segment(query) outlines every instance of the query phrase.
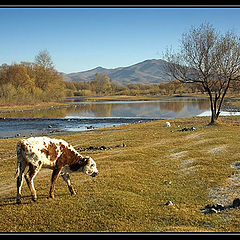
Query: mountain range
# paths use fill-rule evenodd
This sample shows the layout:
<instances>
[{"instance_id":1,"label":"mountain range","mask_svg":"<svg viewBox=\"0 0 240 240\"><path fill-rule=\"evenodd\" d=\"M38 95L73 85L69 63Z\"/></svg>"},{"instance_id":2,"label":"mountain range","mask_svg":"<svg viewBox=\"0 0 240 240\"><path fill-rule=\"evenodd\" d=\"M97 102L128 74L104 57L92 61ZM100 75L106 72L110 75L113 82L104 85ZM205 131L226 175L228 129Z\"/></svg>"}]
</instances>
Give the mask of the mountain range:
<instances>
[{"instance_id":1,"label":"mountain range","mask_svg":"<svg viewBox=\"0 0 240 240\"><path fill-rule=\"evenodd\" d=\"M130 66L124 67L120 67L112 69L109 69L101 67L97 67L93 69L85 71L66 74L63 73L63 77L65 81L71 81L88 82L93 80L96 73L99 73L108 75L112 83L116 83L120 85L137 84L158 84L162 82L167 82L173 79L166 70L165 65L166 67L166 61L159 59L153 59L149 60L146 60Z\"/></svg>"}]
</instances>

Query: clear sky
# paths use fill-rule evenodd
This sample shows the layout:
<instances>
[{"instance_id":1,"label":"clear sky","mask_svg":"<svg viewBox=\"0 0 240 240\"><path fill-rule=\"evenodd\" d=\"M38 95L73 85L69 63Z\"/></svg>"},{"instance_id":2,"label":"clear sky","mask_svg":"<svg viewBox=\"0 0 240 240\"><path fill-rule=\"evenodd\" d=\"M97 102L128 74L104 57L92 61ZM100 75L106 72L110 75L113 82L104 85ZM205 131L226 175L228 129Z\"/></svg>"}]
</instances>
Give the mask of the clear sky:
<instances>
[{"instance_id":1,"label":"clear sky","mask_svg":"<svg viewBox=\"0 0 240 240\"><path fill-rule=\"evenodd\" d=\"M183 32L188 31L192 25L197 26L204 22L208 22L221 32L231 30L240 35L240 8L0 8L0 65L4 63L11 64L15 62L28 61L33 62L35 57L40 50L48 50L54 63L55 67L58 71L68 73L88 70L99 66L107 68L111 68L128 66L149 59L160 59L163 51L169 46L177 47L180 39Z\"/></svg>"}]
</instances>

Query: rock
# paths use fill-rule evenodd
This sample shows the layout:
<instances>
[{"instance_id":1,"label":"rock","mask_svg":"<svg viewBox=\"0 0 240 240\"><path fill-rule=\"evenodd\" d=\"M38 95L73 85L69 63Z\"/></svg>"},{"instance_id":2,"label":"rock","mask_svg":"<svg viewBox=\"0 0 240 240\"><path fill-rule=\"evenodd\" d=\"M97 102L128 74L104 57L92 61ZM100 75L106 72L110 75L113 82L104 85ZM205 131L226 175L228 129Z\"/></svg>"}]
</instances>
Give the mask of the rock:
<instances>
[{"instance_id":1,"label":"rock","mask_svg":"<svg viewBox=\"0 0 240 240\"><path fill-rule=\"evenodd\" d=\"M205 209L214 209L218 211L220 210L220 211L225 209L223 205L219 204L211 204L213 205L209 204L205 206Z\"/></svg>"},{"instance_id":2,"label":"rock","mask_svg":"<svg viewBox=\"0 0 240 240\"><path fill-rule=\"evenodd\" d=\"M167 206L170 206L168 205L172 206L173 204L173 202L172 201L168 201L164 204Z\"/></svg>"},{"instance_id":3,"label":"rock","mask_svg":"<svg viewBox=\"0 0 240 240\"><path fill-rule=\"evenodd\" d=\"M126 144L124 142L123 144L117 145L116 144L115 148L122 147L126 147Z\"/></svg>"},{"instance_id":4,"label":"rock","mask_svg":"<svg viewBox=\"0 0 240 240\"><path fill-rule=\"evenodd\" d=\"M214 208L210 208L208 211L208 213L217 213L219 211Z\"/></svg>"},{"instance_id":5,"label":"rock","mask_svg":"<svg viewBox=\"0 0 240 240\"><path fill-rule=\"evenodd\" d=\"M164 127L170 127L171 126L170 122L166 122L163 126Z\"/></svg>"},{"instance_id":6,"label":"rock","mask_svg":"<svg viewBox=\"0 0 240 240\"><path fill-rule=\"evenodd\" d=\"M200 209L202 210L204 214L208 214L217 213L225 209L226 209L223 205L219 204L210 204L206 205L204 208Z\"/></svg>"},{"instance_id":7,"label":"rock","mask_svg":"<svg viewBox=\"0 0 240 240\"><path fill-rule=\"evenodd\" d=\"M239 198L235 198L233 201L232 207L233 206L235 208L240 206L240 199Z\"/></svg>"},{"instance_id":8,"label":"rock","mask_svg":"<svg viewBox=\"0 0 240 240\"><path fill-rule=\"evenodd\" d=\"M91 151L104 150L102 151L106 150L110 150L111 148L112 147L107 147L103 145L99 147L94 146L90 146L85 148L75 148L79 151ZM114 146L115 148L122 147L126 147L126 144L125 143L118 145Z\"/></svg>"},{"instance_id":9,"label":"rock","mask_svg":"<svg viewBox=\"0 0 240 240\"><path fill-rule=\"evenodd\" d=\"M106 150L110 149L110 148L103 145L104 146L96 147L92 146L84 148L75 148L79 151L93 151L102 150Z\"/></svg>"},{"instance_id":10,"label":"rock","mask_svg":"<svg viewBox=\"0 0 240 240\"><path fill-rule=\"evenodd\" d=\"M52 128L52 125L48 125L48 128Z\"/></svg>"},{"instance_id":11,"label":"rock","mask_svg":"<svg viewBox=\"0 0 240 240\"><path fill-rule=\"evenodd\" d=\"M215 207L216 210L221 211L225 209L225 207L224 206L220 204L216 204Z\"/></svg>"},{"instance_id":12,"label":"rock","mask_svg":"<svg viewBox=\"0 0 240 240\"><path fill-rule=\"evenodd\" d=\"M187 128L185 127L180 130L178 130L183 132L184 131L195 131L197 129L195 127Z\"/></svg>"},{"instance_id":13,"label":"rock","mask_svg":"<svg viewBox=\"0 0 240 240\"><path fill-rule=\"evenodd\" d=\"M169 184L169 186L172 182L168 180L164 180L163 184Z\"/></svg>"},{"instance_id":14,"label":"rock","mask_svg":"<svg viewBox=\"0 0 240 240\"><path fill-rule=\"evenodd\" d=\"M213 206L209 209L210 211L219 212L225 209L224 206L223 206L220 204L213 204L215 205L211 205Z\"/></svg>"}]
</instances>

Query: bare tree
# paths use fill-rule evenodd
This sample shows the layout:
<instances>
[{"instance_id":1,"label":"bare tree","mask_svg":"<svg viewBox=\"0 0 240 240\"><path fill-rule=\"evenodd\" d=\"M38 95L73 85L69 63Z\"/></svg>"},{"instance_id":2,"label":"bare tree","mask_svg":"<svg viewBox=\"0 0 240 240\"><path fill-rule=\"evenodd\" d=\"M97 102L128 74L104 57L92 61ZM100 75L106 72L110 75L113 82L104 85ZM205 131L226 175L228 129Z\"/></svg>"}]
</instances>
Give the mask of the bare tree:
<instances>
[{"instance_id":1,"label":"bare tree","mask_svg":"<svg viewBox=\"0 0 240 240\"><path fill-rule=\"evenodd\" d=\"M171 74L178 80L185 83L198 83L202 85L204 91L208 93L211 107L211 120L210 124L214 124L217 119L218 119L223 102L231 81L236 81L240 79L239 71L240 69L240 39L232 32L227 32L223 34L218 33L209 23L202 24L198 27L192 27L189 32L183 33L179 52L175 53L173 50L169 49L165 52L164 57L167 61L167 67Z\"/></svg>"},{"instance_id":2,"label":"bare tree","mask_svg":"<svg viewBox=\"0 0 240 240\"><path fill-rule=\"evenodd\" d=\"M35 56L35 63L36 63L41 66L43 66L43 67L48 69L52 69L54 68L52 59L51 58L50 53L46 50L42 50L38 53L39 54Z\"/></svg>"}]
</instances>

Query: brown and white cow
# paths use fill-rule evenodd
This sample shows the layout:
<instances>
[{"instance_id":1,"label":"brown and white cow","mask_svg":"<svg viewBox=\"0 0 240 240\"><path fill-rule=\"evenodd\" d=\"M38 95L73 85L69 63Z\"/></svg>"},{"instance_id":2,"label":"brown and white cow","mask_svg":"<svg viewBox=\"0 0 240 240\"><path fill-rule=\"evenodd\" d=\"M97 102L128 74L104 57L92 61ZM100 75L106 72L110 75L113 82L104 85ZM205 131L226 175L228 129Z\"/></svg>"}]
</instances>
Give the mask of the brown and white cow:
<instances>
[{"instance_id":1,"label":"brown and white cow","mask_svg":"<svg viewBox=\"0 0 240 240\"><path fill-rule=\"evenodd\" d=\"M98 171L96 167L96 164L92 158L88 156L84 157L77 152L73 147L65 141L60 139L54 139L46 137L30 137L32 138L24 139L20 140L17 144L17 168L15 176L17 179L17 197L16 201L19 205L21 202L21 190L23 179L23 175L25 176L26 181L31 193L33 201L36 201L37 197L33 182L34 178L42 167L49 168L53 170L51 180L51 185L49 195L50 198L54 198L54 191L55 183L59 175L61 175L66 183L72 196L75 192L70 181L70 174L74 172L82 172L93 177L97 175ZM24 174L24 171L27 166L29 166L28 172L25 175Z\"/></svg>"}]
</instances>

